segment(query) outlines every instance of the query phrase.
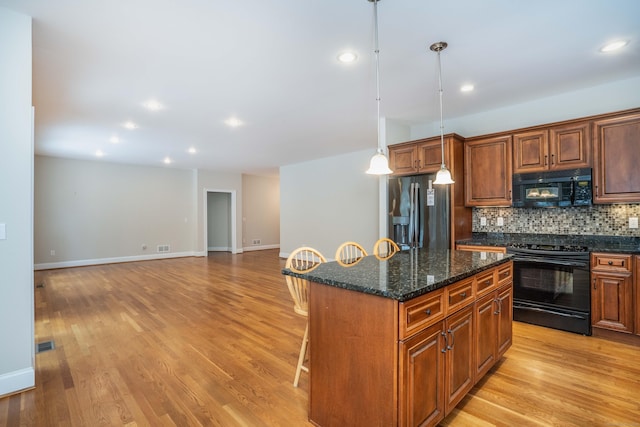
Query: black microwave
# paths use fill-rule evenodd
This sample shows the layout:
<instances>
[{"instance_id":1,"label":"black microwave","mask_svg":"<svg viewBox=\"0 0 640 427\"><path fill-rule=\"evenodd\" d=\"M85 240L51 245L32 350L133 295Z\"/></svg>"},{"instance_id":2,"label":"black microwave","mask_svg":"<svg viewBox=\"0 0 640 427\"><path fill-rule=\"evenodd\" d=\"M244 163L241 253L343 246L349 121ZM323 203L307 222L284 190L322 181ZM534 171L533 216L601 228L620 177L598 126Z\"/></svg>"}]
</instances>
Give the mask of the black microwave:
<instances>
[{"instance_id":1,"label":"black microwave","mask_svg":"<svg viewBox=\"0 0 640 427\"><path fill-rule=\"evenodd\" d=\"M538 208L555 207L588 206L592 204L592 169L583 168L570 170L535 173L513 174L513 207Z\"/></svg>"}]
</instances>

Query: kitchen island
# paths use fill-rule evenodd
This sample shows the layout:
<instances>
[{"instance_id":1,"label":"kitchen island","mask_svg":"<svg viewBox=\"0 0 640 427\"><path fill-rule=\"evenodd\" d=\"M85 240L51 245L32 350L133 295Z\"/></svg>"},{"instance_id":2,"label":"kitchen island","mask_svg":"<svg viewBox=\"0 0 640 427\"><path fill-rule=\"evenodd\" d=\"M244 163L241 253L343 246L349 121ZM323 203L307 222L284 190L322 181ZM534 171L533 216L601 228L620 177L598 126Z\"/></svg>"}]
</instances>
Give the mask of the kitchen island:
<instances>
[{"instance_id":1,"label":"kitchen island","mask_svg":"<svg viewBox=\"0 0 640 427\"><path fill-rule=\"evenodd\" d=\"M371 255L348 267L333 262L322 264L309 273L301 274L285 269L282 274L305 278L310 281L309 312L310 421L319 426L363 426L436 425L495 363L511 345L512 262L509 255L479 252L410 250L399 252L386 261Z\"/></svg>"}]
</instances>

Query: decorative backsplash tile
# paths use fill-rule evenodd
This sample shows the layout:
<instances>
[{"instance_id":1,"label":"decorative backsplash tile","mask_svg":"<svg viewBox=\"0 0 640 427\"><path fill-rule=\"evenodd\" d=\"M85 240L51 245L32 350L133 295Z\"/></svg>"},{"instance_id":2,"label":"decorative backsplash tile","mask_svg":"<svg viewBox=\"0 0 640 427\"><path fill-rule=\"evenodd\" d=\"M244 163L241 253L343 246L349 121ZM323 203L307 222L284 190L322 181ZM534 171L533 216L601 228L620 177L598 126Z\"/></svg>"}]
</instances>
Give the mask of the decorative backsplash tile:
<instances>
[{"instance_id":1,"label":"decorative backsplash tile","mask_svg":"<svg viewBox=\"0 0 640 427\"><path fill-rule=\"evenodd\" d=\"M520 208L473 208L472 232L550 234L577 235L640 236L640 229L629 229L629 217L640 217L640 204L612 204L610 205L595 205L588 207L575 207L542 209ZM503 218L504 226L497 226L498 218ZM481 217L486 218L486 225L481 225Z\"/></svg>"}]
</instances>

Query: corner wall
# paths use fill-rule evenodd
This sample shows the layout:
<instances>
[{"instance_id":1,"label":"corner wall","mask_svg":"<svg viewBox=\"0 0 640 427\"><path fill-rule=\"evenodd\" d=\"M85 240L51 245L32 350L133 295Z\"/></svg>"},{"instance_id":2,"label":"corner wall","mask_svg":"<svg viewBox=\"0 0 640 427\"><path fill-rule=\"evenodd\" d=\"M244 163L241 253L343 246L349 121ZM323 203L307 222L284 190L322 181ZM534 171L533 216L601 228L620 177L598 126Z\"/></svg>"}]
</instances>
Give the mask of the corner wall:
<instances>
[{"instance_id":1,"label":"corner wall","mask_svg":"<svg viewBox=\"0 0 640 427\"><path fill-rule=\"evenodd\" d=\"M4 236L0 236L0 396L35 386L33 256L33 160L32 123L32 23L30 17L0 8L0 199L0 224L4 225Z\"/></svg>"}]
</instances>

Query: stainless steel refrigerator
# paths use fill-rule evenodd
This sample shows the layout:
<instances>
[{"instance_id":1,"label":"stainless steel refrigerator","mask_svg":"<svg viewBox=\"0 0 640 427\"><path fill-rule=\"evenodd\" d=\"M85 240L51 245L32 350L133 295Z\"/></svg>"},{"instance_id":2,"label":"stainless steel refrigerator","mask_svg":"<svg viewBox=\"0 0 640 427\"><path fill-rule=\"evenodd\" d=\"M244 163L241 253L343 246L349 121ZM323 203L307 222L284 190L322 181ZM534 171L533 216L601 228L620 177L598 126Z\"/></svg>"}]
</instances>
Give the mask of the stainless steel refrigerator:
<instances>
[{"instance_id":1,"label":"stainless steel refrigerator","mask_svg":"<svg viewBox=\"0 0 640 427\"><path fill-rule=\"evenodd\" d=\"M389 237L395 241L403 250L413 247L433 249L450 249L450 185L432 185L436 175L434 174L400 177L393 177L388 179L389 221Z\"/></svg>"}]
</instances>

